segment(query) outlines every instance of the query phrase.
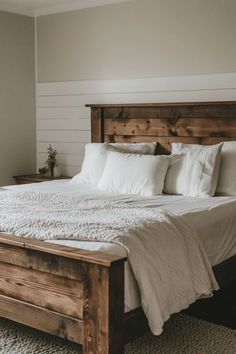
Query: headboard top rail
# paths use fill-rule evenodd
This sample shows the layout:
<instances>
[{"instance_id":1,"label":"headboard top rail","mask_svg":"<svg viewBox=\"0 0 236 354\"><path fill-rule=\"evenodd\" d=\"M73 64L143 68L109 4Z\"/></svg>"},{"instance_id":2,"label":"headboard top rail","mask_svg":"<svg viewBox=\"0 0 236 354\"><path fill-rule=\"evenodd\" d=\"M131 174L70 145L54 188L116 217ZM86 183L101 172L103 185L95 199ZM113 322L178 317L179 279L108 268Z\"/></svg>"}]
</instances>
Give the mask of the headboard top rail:
<instances>
[{"instance_id":1,"label":"headboard top rail","mask_svg":"<svg viewBox=\"0 0 236 354\"><path fill-rule=\"evenodd\" d=\"M227 105L236 104L236 101L206 101L204 102L173 102L167 103L169 102L157 103L137 103L117 104L86 104L86 107L97 108L101 108L126 107L148 107L177 106L198 106L219 105Z\"/></svg>"}]
</instances>

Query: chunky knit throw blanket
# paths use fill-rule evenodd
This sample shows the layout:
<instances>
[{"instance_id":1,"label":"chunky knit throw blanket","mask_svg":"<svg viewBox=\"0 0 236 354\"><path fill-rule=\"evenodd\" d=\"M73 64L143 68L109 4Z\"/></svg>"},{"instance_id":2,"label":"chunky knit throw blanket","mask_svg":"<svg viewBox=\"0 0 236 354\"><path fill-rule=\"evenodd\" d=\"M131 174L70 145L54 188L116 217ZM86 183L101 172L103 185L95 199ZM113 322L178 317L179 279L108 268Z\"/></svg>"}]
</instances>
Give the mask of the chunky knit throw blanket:
<instances>
[{"instance_id":1,"label":"chunky knit throw blanket","mask_svg":"<svg viewBox=\"0 0 236 354\"><path fill-rule=\"evenodd\" d=\"M45 192L23 192L7 191L0 194L0 231L28 238L43 240L66 239L97 241L116 243L126 249L129 261L140 289L142 305L148 319L153 334L161 334L164 321L168 319L171 314L187 307L198 298L202 296L210 296L213 290L218 288L217 284L207 257L201 245L197 234L183 219L157 207L151 207L147 208L134 206L129 203L70 195L65 193Z\"/></svg>"}]
</instances>

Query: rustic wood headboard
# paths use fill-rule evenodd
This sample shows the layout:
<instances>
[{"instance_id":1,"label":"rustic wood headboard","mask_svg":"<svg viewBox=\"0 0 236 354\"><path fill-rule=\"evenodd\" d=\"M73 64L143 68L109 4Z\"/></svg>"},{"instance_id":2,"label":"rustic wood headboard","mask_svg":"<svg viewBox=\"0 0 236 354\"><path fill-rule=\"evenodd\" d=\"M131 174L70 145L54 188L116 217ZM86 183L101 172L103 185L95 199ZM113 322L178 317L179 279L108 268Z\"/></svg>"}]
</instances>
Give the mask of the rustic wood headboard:
<instances>
[{"instance_id":1,"label":"rustic wood headboard","mask_svg":"<svg viewBox=\"0 0 236 354\"><path fill-rule=\"evenodd\" d=\"M195 103L174 103L152 104L129 104L97 105L88 105L91 109L92 138L92 142L139 142L158 141L158 153L169 153L171 148L171 143L176 142L206 144L214 144L223 141L236 140L236 102L211 102Z\"/></svg>"}]
</instances>

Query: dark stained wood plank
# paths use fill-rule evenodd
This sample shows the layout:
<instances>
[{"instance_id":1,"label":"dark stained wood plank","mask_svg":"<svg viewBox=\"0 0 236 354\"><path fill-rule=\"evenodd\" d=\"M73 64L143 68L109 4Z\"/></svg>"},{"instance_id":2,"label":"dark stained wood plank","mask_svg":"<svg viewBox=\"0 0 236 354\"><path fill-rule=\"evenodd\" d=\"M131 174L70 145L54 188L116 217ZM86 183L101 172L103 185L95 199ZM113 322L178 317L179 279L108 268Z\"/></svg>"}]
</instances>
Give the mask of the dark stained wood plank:
<instances>
[{"instance_id":1,"label":"dark stained wood plank","mask_svg":"<svg viewBox=\"0 0 236 354\"><path fill-rule=\"evenodd\" d=\"M71 259L89 262L104 265L109 267L112 263L117 262L123 262L124 257L115 256L107 254L100 252L88 251L86 250L63 246L36 240L9 235L5 233L0 233L0 245L3 244L10 245L31 250L39 251L43 253L47 253L51 255L55 255Z\"/></svg>"},{"instance_id":2,"label":"dark stained wood plank","mask_svg":"<svg viewBox=\"0 0 236 354\"><path fill-rule=\"evenodd\" d=\"M210 119L221 118L229 119L231 118L235 118L235 109L229 110L223 110L218 111L217 109L213 110L195 109L186 108L179 110L170 107L162 108L159 107L158 109L150 108L142 108L141 111L136 108L124 109L126 108L120 109L109 109L109 111L104 110L104 120L108 120L115 119L119 120L126 119L161 119L194 118L206 118Z\"/></svg>"},{"instance_id":3,"label":"dark stained wood plank","mask_svg":"<svg viewBox=\"0 0 236 354\"><path fill-rule=\"evenodd\" d=\"M105 142L112 143L130 143L149 142L153 142L158 141L158 137L154 135L153 136L149 135L150 136L144 135L137 136L123 135L105 135L104 138Z\"/></svg>"},{"instance_id":4,"label":"dark stained wood plank","mask_svg":"<svg viewBox=\"0 0 236 354\"><path fill-rule=\"evenodd\" d=\"M171 105L160 106L128 107L104 107L103 112L104 120L117 119L117 120L124 119L157 119L188 118L208 118L212 119L221 117L226 119L231 118L236 116L236 103L230 104L223 104L219 105L215 104L203 105Z\"/></svg>"},{"instance_id":5,"label":"dark stained wood plank","mask_svg":"<svg viewBox=\"0 0 236 354\"><path fill-rule=\"evenodd\" d=\"M178 103L136 104L92 105L93 109L99 108L103 112L100 118L103 122L101 122L100 127L103 131L101 142L115 142L120 143L125 142L129 143L148 142L158 141L158 146L157 153L170 153L171 149L171 144L174 142L209 145L225 141L236 141L236 101L230 102L200 102Z\"/></svg>"},{"instance_id":6,"label":"dark stained wood plank","mask_svg":"<svg viewBox=\"0 0 236 354\"><path fill-rule=\"evenodd\" d=\"M125 132L126 135L137 136L147 136L151 135L162 136L177 136L210 137L214 136L227 137L232 137L236 138L236 116L227 120L227 126L225 123L225 118L215 118L213 123L211 118L185 118L141 119L118 119L120 120L106 119L104 122L104 135L121 135Z\"/></svg>"},{"instance_id":7,"label":"dark stained wood plank","mask_svg":"<svg viewBox=\"0 0 236 354\"><path fill-rule=\"evenodd\" d=\"M82 328L83 324L82 321L41 308L16 299L13 299L3 295L0 295L0 316L17 322L43 331L69 340L77 343L81 343L83 335L82 334L83 330Z\"/></svg>"},{"instance_id":8,"label":"dark stained wood plank","mask_svg":"<svg viewBox=\"0 0 236 354\"><path fill-rule=\"evenodd\" d=\"M64 258L64 257L37 251L20 247L0 243L0 262L5 262L3 263L19 266L25 268L56 275L64 277L71 279L75 279L79 281L83 281L83 270L81 264L77 261L73 259Z\"/></svg>"},{"instance_id":9,"label":"dark stained wood plank","mask_svg":"<svg viewBox=\"0 0 236 354\"><path fill-rule=\"evenodd\" d=\"M126 104L128 103L122 104L86 104L86 107L99 108L115 108L120 107L124 108L128 107L139 108L145 107L143 108L156 107L163 107L176 106L174 107L183 106L210 106L208 105L228 106L234 104L236 104L236 101L210 101L206 102L173 102L167 103L169 102L161 103L132 103Z\"/></svg>"},{"instance_id":10,"label":"dark stained wood plank","mask_svg":"<svg viewBox=\"0 0 236 354\"><path fill-rule=\"evenodd\" d=\"M84 354L123 354L124 352L123 324L124 316L124 264L118 263L109 268L90 264L85 264L84 301L83 331L84 333Z\"/></svg>"},{"instance_id":11,"label":"dark stained wood plank","mask_svg":"<svg viewBox=\"0 0 236 354\"><path fill-rule=\"evenodd\" d=\"M98 142L102 142L103 140L103 128L102 113L102 109L100 108L92 108L91 113L91 141L95 143Z\"/></svg>"},{"instance_id":12,"label":"dark stained wood plank","mask_svg":"<svg viewBox=\"0 0 236 354\"><path fill-rule=\"evenodd\" d=\"M74 317L82 319L83 313L83 284L80 282L66 278L25 268L12 265L0 262L0 294L15 298L44 308Z\"/></svg>"},{"instance_id":13,"label":"dark stained wood plank","mask_svg":"<svg viewBox=\"0 0 236 354\"><path fill-rule=\"evenodd\" d=\"M124 142L128 143L151 142L155 141L159 143L163 148L164 149L169 152L171 151L171 144L174 143L198 144L207 145L211 145L219 143L225 141L235 141L236 139L236 138L220 137L208 137L204 138L194 137L177 137L173 136L169 137L145 136L144 135L136 136L132 136L108 135L110 136L105 135L105 142L120 143Z\"/></svg>"},{"instance_id":14,"label":"dark stained wood plank","mask_svg":"<svg viewBox=\"0 0 236 354\"><path fill-rule=\"evenodd\" d=\"M104 122L104 134L109 136L116 135L124 135L122 134L129 135L133 136L140 135L149 135L154 136L152 135L162 136L167 134L169 135L171 127L175 125L174 118L172 124L172 120L166 120L164 123L163 120L157 119L106 119Z\"/></svg>"}]
</instances>

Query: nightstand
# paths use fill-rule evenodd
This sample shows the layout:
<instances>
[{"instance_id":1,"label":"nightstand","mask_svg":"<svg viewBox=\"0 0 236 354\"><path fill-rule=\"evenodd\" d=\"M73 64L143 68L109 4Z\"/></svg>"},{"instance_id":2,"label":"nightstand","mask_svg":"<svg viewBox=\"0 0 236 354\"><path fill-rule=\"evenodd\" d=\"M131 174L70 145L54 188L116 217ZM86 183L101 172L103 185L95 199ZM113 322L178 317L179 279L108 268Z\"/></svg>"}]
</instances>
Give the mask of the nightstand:
<instances>
[{"instance_id":1,"label":"nightstand","mask_svg":"<svg viewBox=\"0 0 236 354\"><path fill-rule=\"evenodd\" d=\"M38 183L48 181L63 179L68 179L72 177L61 176L59 177L49 177L38 174L30 174L32 175L27 175L13 176L14 180L15 178L15 183L19 185L20 184Z\"/></svg>"}]
</instances>

